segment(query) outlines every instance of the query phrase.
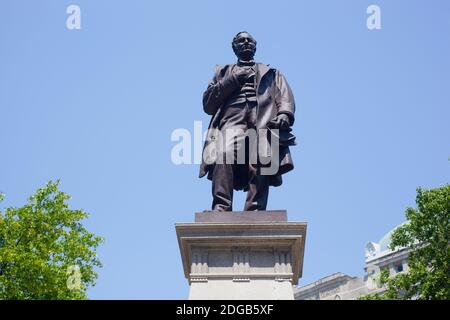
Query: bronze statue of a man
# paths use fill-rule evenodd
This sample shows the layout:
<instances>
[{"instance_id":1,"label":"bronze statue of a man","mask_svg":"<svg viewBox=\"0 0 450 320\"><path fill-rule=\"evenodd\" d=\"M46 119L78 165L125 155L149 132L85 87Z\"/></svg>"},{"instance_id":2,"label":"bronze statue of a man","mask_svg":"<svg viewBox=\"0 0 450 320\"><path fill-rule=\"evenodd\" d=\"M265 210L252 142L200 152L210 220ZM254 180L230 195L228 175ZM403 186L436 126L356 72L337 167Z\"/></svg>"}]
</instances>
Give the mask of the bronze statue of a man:
<instances>
[{"instance_id":1,"label":"bronze statue of a man","mask_svg":"<svg viewBox=\"0 0 450 320\"><path fill-rule=\"evenodd\" d=\"M237 64L230 64L223 67L218 67L214 76L203 95L203 108L206 113L212 116L203 151L203 159L200 169L200 177L207 175L208 179L212 180L212 211L232 211L233 189L247 191L244 211L266 210L269 190L269 186L281 186L283 174L293 169L293 161L288 147L295 144L295 138L290 132L295 119L295 104L293 95L287 81L280 71L261 63L255 63L254 58L257 41L247 32L239 32L232 41L232 48L238 59ZM277 132L267 140L278 148L272 155L271 162L276 164L277 171L272 174L263 174L261 170L263 164L259 161L248 161L252 156L258 153L259 144L253 144L249 145L246 135L249 130ZM231 129L245 134L233 135L233 139L221 139L221 148L213 148L215 155L212 160L206 154L206 150L211 151L210 145L218 142L217 135ZM245 148L245 162L236 163L236 150L240 148ZM230 150L234 161L229 161ZM275 145L274 138L279 140Z\"/></svg>"}]
</instances>

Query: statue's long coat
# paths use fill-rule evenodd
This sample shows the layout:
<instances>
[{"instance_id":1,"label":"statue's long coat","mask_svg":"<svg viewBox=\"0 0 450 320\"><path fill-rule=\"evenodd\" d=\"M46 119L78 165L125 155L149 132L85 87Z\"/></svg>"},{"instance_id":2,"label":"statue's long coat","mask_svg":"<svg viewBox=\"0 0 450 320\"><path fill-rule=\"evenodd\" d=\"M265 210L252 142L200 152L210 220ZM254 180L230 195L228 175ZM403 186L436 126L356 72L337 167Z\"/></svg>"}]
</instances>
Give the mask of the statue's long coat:
<instances>
[{"instance_id":1,"label":"statue's long coat","mask_svg":"<svg viewBox=\"0 0 450 320\"><path fill-rule=\"evenodd\" d=\"M284 76L277 70L261 63L256 63L256 71L257 122L256 129L267 128L267 123L278 115L283 113L288 115L292 126L294 122L295 116L295 103L293 95L289 86ZM227 99L234 91L239 89L239 84L232 71L236 65L232 64L222 67L218 67L213 79L209 84L203 95L203 107L205 112L212 116L209 126L204 147L204 154L208 145L217 140L215 136L220 122L221 110L227 107ZM282 180L281 175L293 169L293 163L289 148L288 146L280 146L279 153L279 171L274 175L270 176L270 180L269 184L273 186L278 186L282 184ZM207 175L208 179L212 180L212 173L215 165L213 161L205 161L205 153L201 163L199 177ZM246 182L240 181L235 181L235 190L246 189Z\"/></svg>"}]
</instances>

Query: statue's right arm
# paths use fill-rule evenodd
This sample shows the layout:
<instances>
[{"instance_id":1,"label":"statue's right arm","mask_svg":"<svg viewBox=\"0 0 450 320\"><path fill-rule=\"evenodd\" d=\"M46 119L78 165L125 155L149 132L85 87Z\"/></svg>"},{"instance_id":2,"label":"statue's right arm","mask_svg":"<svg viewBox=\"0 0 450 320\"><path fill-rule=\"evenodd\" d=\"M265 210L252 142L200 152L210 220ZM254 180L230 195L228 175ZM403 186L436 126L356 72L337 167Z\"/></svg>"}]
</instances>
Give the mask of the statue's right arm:
<instances>
[{"instance_id":1,"label":"statue's right arm","mask_svg":"<svg viewBox=\"0 0 450 320\"><path fill-rule=\"evenodd\" d=\"M240 83L234 74L230 73L224 77L220 79L219 76L219 72L216 73L213 79L209 84L206 90L203 95L203 108L205 112L210 115L214 115L218 109L234 91L240 87Z\"/></svg>"}]
</instances>

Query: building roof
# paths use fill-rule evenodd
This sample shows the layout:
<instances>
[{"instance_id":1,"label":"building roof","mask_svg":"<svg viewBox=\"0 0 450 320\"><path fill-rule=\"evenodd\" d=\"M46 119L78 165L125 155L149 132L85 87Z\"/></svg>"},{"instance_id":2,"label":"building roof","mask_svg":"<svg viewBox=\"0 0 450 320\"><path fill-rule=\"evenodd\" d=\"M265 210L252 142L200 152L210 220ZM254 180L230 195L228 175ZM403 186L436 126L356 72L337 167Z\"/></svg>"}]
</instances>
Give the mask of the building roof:
<instances>
[{"instance_id":1,"label":"building roof","mask_svg":"<svg viewBox=\"0 0 450 320\"><path fill-rule=\"evenodd\" d=\"M341 281L348 281L355 278L341 272L337 272L330 275L324 277L312 283L297 288L297 291L305 291L309 289L314 288L328 284L332 282Z\"/></svg>"},{"instance_id":2,"label":"building roof","mask_svg":"<svg viewBox=\"0 0 450 320\"><path fill-rule=\"evenodd\" d=\"M391 242L391 239L393 232L401 226L407 223L408 222L404 222L396 226L384 235L383 235L377 243L371 242L369 242L366 246L366 261L369 260L383 256L391 252L393 252L392 251L389 246Z\"/></svg>"},{"instance_id":3,"label":"building roof","mask_svg":"<svg viewBox=\"0 0 450 320\"><path fill-rule=\"evenodd\" d=\"M403 222L392 229L381 238L378 243L379 243L380 247L380 252L383 252L389 250L390 252L389 244L390 246L392 235L396 229L405 224L407 223L405 222Z\"/></svg>"}]
</instances>

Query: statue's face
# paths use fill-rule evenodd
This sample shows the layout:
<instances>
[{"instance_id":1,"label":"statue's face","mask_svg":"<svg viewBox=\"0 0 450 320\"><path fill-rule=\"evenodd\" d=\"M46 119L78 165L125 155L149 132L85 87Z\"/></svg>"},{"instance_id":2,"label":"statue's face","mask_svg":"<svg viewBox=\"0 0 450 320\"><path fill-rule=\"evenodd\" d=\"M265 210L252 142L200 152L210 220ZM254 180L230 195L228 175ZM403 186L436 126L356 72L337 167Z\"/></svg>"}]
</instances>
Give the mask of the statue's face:
<instances>
[{"instance_id":1,"label":"statue's face","mask_svg":"<svg viewBox=\"0 0 450 320\"><path fill-rule=\"evenodd\" d=\"M241 33L234 41L233 44L233 48L236 55L239 59L246 60L252 60L256 51L256 42L254 38L248 33L244 32L245 33Z\"/></svg>"}]
</instances>

